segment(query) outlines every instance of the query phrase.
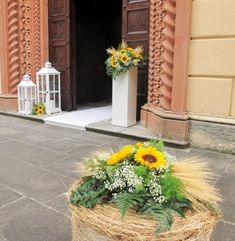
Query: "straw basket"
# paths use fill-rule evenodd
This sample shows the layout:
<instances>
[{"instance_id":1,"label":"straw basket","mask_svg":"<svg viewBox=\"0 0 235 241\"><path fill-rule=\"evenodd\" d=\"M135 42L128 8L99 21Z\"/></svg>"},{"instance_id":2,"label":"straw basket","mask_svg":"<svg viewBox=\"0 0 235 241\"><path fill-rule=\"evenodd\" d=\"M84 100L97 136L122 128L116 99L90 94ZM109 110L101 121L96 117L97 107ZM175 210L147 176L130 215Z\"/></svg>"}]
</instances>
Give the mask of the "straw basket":
<instances>
[{"instance_id":1,"label":"straw basket","mask_svg":"<svg viewBox=\"0 0 235 241\"><path fill-rule=\"evenodd\" d=\"M73 237L73 241L152 241L209 241L212 233L218 220L218 216L213 216L211 212L189 211L186 214L186 218L175 218L171 229L158 235L155 234L156 226L156 220L149 216L142 215L138 214L134 211L127 212L124 218L121 217L120 212L115 206L108 204L103 206L99 205L92 209L88 209L81 206L70 205ZM77 182L71 187L70 192L80 184Z\"/></svg>"}]
</instances>

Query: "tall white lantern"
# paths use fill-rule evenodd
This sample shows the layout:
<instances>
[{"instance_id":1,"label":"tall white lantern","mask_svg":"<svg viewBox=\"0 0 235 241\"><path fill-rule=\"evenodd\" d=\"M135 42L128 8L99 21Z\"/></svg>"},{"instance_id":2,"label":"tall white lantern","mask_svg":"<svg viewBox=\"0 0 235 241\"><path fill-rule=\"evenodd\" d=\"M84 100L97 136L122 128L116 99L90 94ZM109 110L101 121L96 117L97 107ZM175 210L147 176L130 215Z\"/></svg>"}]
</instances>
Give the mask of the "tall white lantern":
<instances>
[{"instance_id":1,"label":"tall white lantern","mask_svg":"<svg viewBox=\"0 0 235 241\"><path fill-rule=\"evenodd\" d=\"M53 67L52 66L50 62L46 62L44 67L39 71L36 73L37 83L38 99L38 103L44 103L46 109L46 113L49 114L55 113L57 112L61 112L61 95L60 76L60 72L58 71Z\"/></svg>"},{"instance_id":2,"label":"tall white lantern","mask_svg":"<svg viewBox=\"0 0 235 241\"><path fill-rule=\"evenodd\" d=\"M18 103L18 113L28 115L32 113L33 106L36 102L36 86L32 81L29 75L27 74L26 73L23 77L23 78L19 84L17 85Z\"/></svg>"}]
</instances>

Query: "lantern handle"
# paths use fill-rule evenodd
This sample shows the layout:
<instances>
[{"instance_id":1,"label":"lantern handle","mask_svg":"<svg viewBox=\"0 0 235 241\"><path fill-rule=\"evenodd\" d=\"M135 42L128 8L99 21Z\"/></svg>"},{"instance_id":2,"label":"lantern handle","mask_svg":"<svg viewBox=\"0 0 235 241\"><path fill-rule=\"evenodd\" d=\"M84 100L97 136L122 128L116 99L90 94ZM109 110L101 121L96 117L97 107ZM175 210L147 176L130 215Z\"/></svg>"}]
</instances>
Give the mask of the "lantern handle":
<instances>
[{"instance_id":1,"label":"lantern handle","mask_svg":"<svg viewBox=\"0 0 235 241\"><path fill-rule=\"evenodd\" d=\"M51 68L52 66L52 65L48 60L45 64L45 68Z\"/></svg>"}]
</instances>

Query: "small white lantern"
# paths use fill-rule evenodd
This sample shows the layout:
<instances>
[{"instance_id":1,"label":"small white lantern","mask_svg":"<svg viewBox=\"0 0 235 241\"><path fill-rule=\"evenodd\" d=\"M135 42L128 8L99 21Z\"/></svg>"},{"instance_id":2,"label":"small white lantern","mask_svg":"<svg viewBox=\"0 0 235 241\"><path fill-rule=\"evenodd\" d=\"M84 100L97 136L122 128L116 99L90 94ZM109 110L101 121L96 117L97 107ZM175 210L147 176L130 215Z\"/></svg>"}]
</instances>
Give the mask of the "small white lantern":
<instances>
[{"instance_id":1,"label":"small white lantern","mask_svg":"<svg viewBox=\"0 0 235 241\"><path fill-rule=\"evenodd\" d=\"M45 67L36 73L37 83L38 99L38 103L44 103L46 109L46 113L49 114L55 113L57 112L61 112L61 93L60 88L61 90L60 83L60 72L58 71L53 67L52 66L50 62L45 62Z\"/></svg>"},{"instance_id":2,"label":"small white lantern","mask_svg":"<svg viewBox=\"0 0 235 241\"><path fill-rule=\"evenodd\" d=\"M17 85L18 101L18 113L28 115L32 113L33 106L36 102L36 86L32 81L29 75L27 74L26 73L23 77L23 78L19 84Z\"/></svg>"}]
</instances>

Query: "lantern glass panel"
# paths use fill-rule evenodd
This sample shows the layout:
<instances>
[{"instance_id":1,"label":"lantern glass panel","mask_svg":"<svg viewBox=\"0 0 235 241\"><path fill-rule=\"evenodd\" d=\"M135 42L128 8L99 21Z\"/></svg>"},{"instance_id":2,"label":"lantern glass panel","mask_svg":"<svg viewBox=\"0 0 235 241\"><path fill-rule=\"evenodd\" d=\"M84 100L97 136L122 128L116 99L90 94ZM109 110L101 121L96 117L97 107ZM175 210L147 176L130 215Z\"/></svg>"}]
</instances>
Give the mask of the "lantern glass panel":
<instances>
[{"instance_id":1,"label":"lantern glass panel","mask_svg":"<svg viewBox=\"0 0 235 241\"><path fill-rule=\"evenodd\" d=\"M42 75L41 78L41 89L44 93L46 90L46 75Z\"/></svg>"},{"instance_id":2,"label":"lantern glass panel","mask_svg":"<svg viewBox=\"0 0 235 241\"><path fill-rule=\"evenodd\" d=\"M59 91L59 86L58 75L55 75L55 91Z\"/></svg>"},{"instance_id":3,"label":"lantern glass panel","mask_svg":"<svg viewBox=\"0 0 235 241\"><path fill-rule=\"evenodd\" d=\"M50 93L50 100L54 100L54 93Z\"/></svg>"},{"instance_id":4,"label":"lantern glass panel","mask_svg":"<svg viewBox=\"0 0 235 241\"><path fill-rule=\"evenodd\" d=\"M25 89L21 87L19 88L20 90L20 99L25 99L24 90Z\"/></svg>"},{"instance_id":5,"label":"lantern glass panel","mask_svg":"<svg viewBox=\"0 0 235 241\"><path fill-rule=\"evenodd\" d=\"M32 93L32 89L30 88L26 88L26 92L27 96L26 94L26 99L29 100L32 98L32 94L30 93Z\"/></svg>"},{"instance_id":6,"label":"lantern glass panel","mask_svg":"<svg viewBox=\"0 0 235 241\"><path fill-rule=\"evenodd\" d=\"M24 110L24 103L21 99L20 102L20 110Z\"/></svg>"},{"instance_id":7,"label":"lantern glass panel","mask_svg":"<svg viewBox=\"0 0 235 241\"><path fill-rule=\"evenodd\" d=\"M49 78L49 91L52 92L54 91L54 75L50 75Z\"/></svg>"},{"instance_id":8,"label":"lantern glass panel","mask_svg":"<svg viewBox=\"0 0 235 241\"><path fill-rule=\"evenodd\" d=\"M38 78L38 91L42 91L42 76L39 75Z\"/></svg>"},{"instance_id":9,"label":"lantern glass panel","mask_svg":"<svg viewBox=\"0 0 235 241\"><path fill-rule=\"evenodd\" d=\"M59 93L55 93L55 108L59 108Z\"/></svg>"}]
</instances>

